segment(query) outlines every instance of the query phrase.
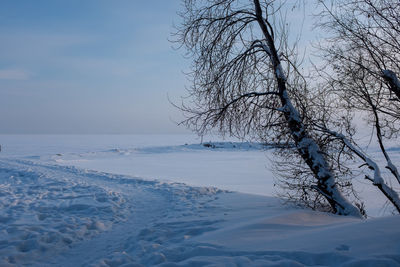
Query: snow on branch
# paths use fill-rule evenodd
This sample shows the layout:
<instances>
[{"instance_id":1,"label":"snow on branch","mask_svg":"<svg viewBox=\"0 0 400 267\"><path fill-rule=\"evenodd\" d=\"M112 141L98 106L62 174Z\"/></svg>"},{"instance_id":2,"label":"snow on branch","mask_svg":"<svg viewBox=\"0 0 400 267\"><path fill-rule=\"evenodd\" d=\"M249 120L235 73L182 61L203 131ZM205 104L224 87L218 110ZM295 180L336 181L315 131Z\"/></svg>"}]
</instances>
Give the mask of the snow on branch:
<instances>
[{"instance_id":1,"label":"snow on branch","mask_svg":"<svg viewBox=\"0 0 400 267\"><path fill-rule=\"evenodd\" d=\"M339 139L353 152L361 159L365 162L365 163L374 173L373 179L366 174L366 179L372 181L373 185L378 187L381 191L392 203L400 213L400 198L397 192L393 190L390 186L388 186L383 178L379 167L377 163L367 156L363 151L352 144L350 140L346 138L343 134L327 129L323 127L317 127L321 130Z\"/></svg>"},{"instance_id":2,"label":"snow on branch","mask_svg":"<svg viewBox=\"0 0 400 267\"><path fill-rule=\"evenodd\" d=\"M382 70L382 76L389 84L389 89L394 93L395 93L399 101L400 99L400 81L394 72L390 70Z\"/></svg>"}]
</instances>

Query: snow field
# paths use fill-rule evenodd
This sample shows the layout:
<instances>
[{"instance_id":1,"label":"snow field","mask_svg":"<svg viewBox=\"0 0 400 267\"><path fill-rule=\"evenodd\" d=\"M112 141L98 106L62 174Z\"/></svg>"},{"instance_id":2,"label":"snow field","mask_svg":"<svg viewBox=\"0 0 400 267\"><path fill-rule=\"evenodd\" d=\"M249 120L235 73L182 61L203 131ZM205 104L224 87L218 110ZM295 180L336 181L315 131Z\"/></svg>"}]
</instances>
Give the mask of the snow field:
<instances>
[{"instance_id":1,"label":"snow field","mask_svg":"<svg viewBox=\"0 0 400 267\"><path fill-rule=\"evenodd\" d=\"M0 225L1 234L0 245L0 265L8 266L27 264L40 266L47 263L63 266L85 266L84 262L92 264L99 257L98 253L82 255L82 251L90 251L95 248L104 250L100 255L107 255L109 250L106 246L111 243L92 239L103 233L112 231L113 235L118 236L118 240L112 239L118 243L129 233L130 240L126 243L135 244L133 240L135 233L141 236L145 235L147 229L141 229L155 218L183 217L197 213L197 209L202 209L206 202L196 203L196 199L215 194L221 190L210 188L191 188L182 184L140 180L135 178L80 170L73 167L66 167L50 165L43 165L25 160L11 161L1 160L0 165L1 189L0 198L2 205ZM76 247L83 242L85 249L77 248L78 255L74 255L73 260L69 257L54 261L54 255L73 252ZM85 244L90 240L94 240L91 245ZM137 224L137 228L131 226L133 222Z\"/></svg>"},{"instance_id":2,"label":"snow field","mask_svg":"<svg viewBox=\"0 0 400 267\"><path fill-rule=\"evenodd\" d=\"M236 189L269 191L273 180L265 181L265 152L253 144L215 143L215 148L199 145L137 145L131 146L110 144L85 148L79 146L64 148L57 144L42 150L26 148L27 152L21 147L17 155L0 154L0 266L208 266L400 266L400 216L393 216L364 220L311 211L283 205L280 199L266 196L231 192ZM223 185L224 190L204 185ZM180 182L189 182L191 186Z\"/></svg>"},{"instance_id":3,"label":"snow field","mask_svg":"<svg viewBox=\"0 0 400 267\"><path fill-rule=\"evenodd\" d=\"M0 192L0 226L1 236L0 265L28 263L33 262L38 259L53 255L59 250L69 246L76 242L90 238L110 228L113 224L126 219L126 201L120 193L79 179L71 180L70 174L64 172L56 171L46 168L45 172L39 167L32 164L0 161L0 179L1 183Z\"/></svg>"}]
</instances>

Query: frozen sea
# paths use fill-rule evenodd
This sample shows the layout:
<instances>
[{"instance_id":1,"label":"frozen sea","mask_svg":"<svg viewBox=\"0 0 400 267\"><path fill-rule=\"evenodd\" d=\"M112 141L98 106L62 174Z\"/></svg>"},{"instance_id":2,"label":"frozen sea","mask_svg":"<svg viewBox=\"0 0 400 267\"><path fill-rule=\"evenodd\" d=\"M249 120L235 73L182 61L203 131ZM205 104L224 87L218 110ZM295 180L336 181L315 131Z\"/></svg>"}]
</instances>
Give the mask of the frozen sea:
<instances>
[{"instance_id":1,"label":"frozen sea","mask_svg":"<svg viewBox=\"0 0 400 267\"><path fill-rule=\"evenodd\" d=\"M400 243L399 216L390 216L390 210L375 189L361 178L357 181L360 193L365 198L370 219L364 220L327 214L286 206L275 196L274 178L267 164L272 151L258 144L205 136L203 143L211 143L209 147L202 145L196 136L187 135L0 135L0 174L0 266L257 266L400 266ZM399 160L398 149L394 144L390 152L395 160ZM371 154L379 156L372 146Z\"/></svg>"},{"instance_id":2,"label":"frozen sea","mask_svg":"<svg viewBox=\"0 0 400 267\"><path fill-rule=\"evenodd\" d=\"M246 143L242 144L235 140L225 141L226 148L209 148L199 145L201 139L192 135L41 135L19 135L15 136L1 136L2 150L0 157L17 157L26 158L82 168L99 171L134 176L144 178L166 180L185 183L196 186L214 186L223 189L270 196L274 194L273 180L268 171L268 163L266 151L257 146ZM215 137L204 138L203 143L211 141L217 142L222 140Z\"/></svg>"}]
</instances>

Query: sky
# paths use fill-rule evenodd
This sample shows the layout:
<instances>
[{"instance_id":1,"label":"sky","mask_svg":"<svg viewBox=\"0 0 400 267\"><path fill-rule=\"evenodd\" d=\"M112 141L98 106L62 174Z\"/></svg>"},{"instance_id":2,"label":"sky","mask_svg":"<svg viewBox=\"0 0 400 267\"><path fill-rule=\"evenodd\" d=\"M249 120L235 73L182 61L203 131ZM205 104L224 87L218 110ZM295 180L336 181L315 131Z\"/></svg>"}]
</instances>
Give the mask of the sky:
<instances>
[{"instance_id":1,"label":"sky","mask_svg":"<svg viewBox=\"0 0 400 267\"><path fill-rule=\"evenodd\" d=\"M175 125L181 119L180 112L173 107L168 99L177 100L185 93L185 86L188 82L183 72L188 70L189 62L182 57L183 51L176 51L168 40L173 29L172 25L179 19L176 13L180 7L180 2L176 0L133 1L129 0L110 1L106 0L34 0L1 0L0 8L0 134L114 134L179 133L187 131L183 128Z\"/></svg>"},{"instance_id":2,"label":"sky","mask_svg":"<svg viewBox=\"0 0 400 267\"><path fill-rule=\"evenodd\" d=\"M182 56L185 51L173 49L173 45L169 40L173 31L173 24L179 23L179 18L176 12L180 10L180 0L120 0L116 1L104 0L17 0L1 0L0 7L0 134L146 134L150 133L163 134L188 133L186 129L176 123L183 119L180 111L171 105L169 99L176 103L180 103L180 97L186 94L185 87L191 85L183 73L189 71L190 61Z\"/></svg>"}]
</instances>

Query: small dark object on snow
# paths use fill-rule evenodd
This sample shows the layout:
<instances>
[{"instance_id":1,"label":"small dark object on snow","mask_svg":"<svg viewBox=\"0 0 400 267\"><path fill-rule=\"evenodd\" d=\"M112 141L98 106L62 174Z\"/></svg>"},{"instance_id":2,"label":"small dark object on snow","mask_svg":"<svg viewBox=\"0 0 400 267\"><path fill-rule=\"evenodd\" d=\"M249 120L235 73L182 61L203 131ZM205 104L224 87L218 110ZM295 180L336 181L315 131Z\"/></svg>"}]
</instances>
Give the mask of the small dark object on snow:
<instances>
[{"instance_id":1,"label":"small dark object on snow","mask_svg":"<svg viewBox=\"0 0 400 267\"><path fill-rule=\"evenodd\" d=\"M204 143L203 146L208 148L212 147L210 148L215 148L215 145L213 144L208 143Z\"/></svg>"}]
</instances>

